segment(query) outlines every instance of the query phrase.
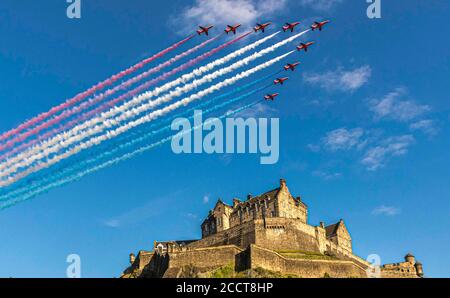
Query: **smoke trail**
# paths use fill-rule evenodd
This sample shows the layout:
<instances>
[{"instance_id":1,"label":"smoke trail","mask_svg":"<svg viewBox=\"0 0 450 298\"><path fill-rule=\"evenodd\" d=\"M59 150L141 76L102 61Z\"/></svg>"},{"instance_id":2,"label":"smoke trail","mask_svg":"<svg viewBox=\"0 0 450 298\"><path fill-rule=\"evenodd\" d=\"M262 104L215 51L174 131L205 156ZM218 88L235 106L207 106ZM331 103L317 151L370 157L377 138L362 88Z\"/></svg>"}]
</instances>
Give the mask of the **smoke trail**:
<instances>
[{"instance_id":1,"label":"smoke trail","mask_svg":"<svg viewBox=\"0 0 450 298\"><path fill-rule=\"evenodd\" d=\"M158 110L152 112L138 119L121 126L102 135L93 138L70 149L63 153L48 159L13 176L9 176L4 180L0 182L0 186L7 186L18 181L34 172L47 168L50 166L79 152L113 138L133 128L158 118L182 106L185 106L192 102L221 89L266 68L283 59L295 51L291 51L259 65L230 78L190 96ZM11 172L9 169L4 172ZM62 144L64 147L64 140ZM43 155L41 153L37 155Z\"/></svg>"},{"instance_id":2,"label":"smoke trail","mask_svg":"<svg viewBox=\"0 0 450 298\"><path fill-rule=\"evenodd\" d=\"M112 144L108 144L109 152L107 148L99 148L95 151L100 152L98 156L97 153L91 153L90 156L95 155L97 156L88 160L78 159L70 162L71 166L67 169L63 170L64 166L54 170L49 174L50 178L44 179L42 182L40 178L37 178L38 182L30 185L30 181L25 182L26 186L16 190L0 196L0 201L6 200L24 191L30 191L45 184L50 180L56 180L65 175L83 168L92 163L96 163L100 161L104 158L112 155L119 151L127 148L151 138L153 136L164 132L170 130L171 122L176 119L192 112L197 109L201 109L216 101L223 99L247 89L248 89L280 73L281 70L246 84L228 92L220 95L178 114L174 115L162 123L161 123L163 127L156 130L152 130L159 125L153 125L147 128L145 128L130 135L124 136L116 140ZM248 97L273 85L271 83L270 85L264 86L240 96L226 101L202 112L206 115L219 109L225 106ZM56 174L58 177L54 178Z\"/></svg>"},{"instance_id":3,"label":"smoke trail","mask_svg":"<svg viewBox=\"0 0 450 298\"><path fill-rule=\"evenodd\" d=\"M127 111L129 104L125 104L75 127L62 135L59 135L37 147L33 148L27 152L19 155L3 164L0 164L0 170L9 166L9 173L12 173L21 167L25 167L29 165L33 162L59 150L62 144L66 147L75 142L81 141L85 138L100 132L106 128L118 125L119 123L157 106L185 93L197 88L202 84L210 82L218 77L235 70L264 55L274 51L280 47L294 40L310 30L307 30L258 52L226 68L224 68L182 87L179 87L168 94L153 101ZM135 98L137 100L142 101L148 99L151 93L148 92ZM111 120L109 118L122 111L122 115ZM22 159L25 161L13 165L11 164ZM82 133L79 132L90 127L94 127ZM43 155L38 152L44 149L46 153ZM97 122L102 124L94 126ZM5 172L0 174L4 176Z\"/></svg>"},{"instance_id":4,"label":"smoke trail","mask_svg":"<svg viewBox=\"0 0 450 298\"><path fill-rule=\"evenodd\" d=\"M231 53L226 56L194 70L190 73L186 74L179 78L160 87L155 88L152 93L154 97L182 83L185 83L197 76L201 76L203 74L240 56L264 43L281 32L276 32L276 33L261 39L253 43ZM109 109L124 98L120 97L88 112L73 120L58 128L48 132L38 139L35 139L25 144L23 144L1 156L0 160L2 160L21 150L33 145L56 134L66 130L81 122L86 120L109 107ZM142 100L134 98L127 103L127 108L137 104Z\"/></svg>"},{"instance_id":5,"label":"smoke trail","mask_svg":"<svg viewBox=\"0 0 450 298\"><path fill-rule=\"evenodd\" d=\"M131 78L124 82L92 98L69 110L66 110L57 116L44 122L30 130L22 134L16 136L10 140L5 144L0 145L0 151L6 149L11 148L15 143L21 142L45 129L46 129L59 122L96 104L105 98L121 90L124 90L135 83L153 74L158 72L164 68L169 66L181 59L190 55L218 38L220 36L217 36L206 41L168 60L167 61L136 76Z\"/></svg>"},{"instance_id":6,"label":"smoke trail","mask_svg":"<svg viewBox=\"0 0 450 298\"><path fill-rule=\"evenodd\" d=\"M0 166L0 177L16 172L18 169L29 166L35 161L43 158L62 149L93 135L100 133L107 128L118 126L121 122L138 115L143 112L152 108L157 104L169 101L174 97L196 88L202 84L209 82L218 77L232 71L241 66L248 64L248 62L276 48L273 46L254 54L226 68L217 71L191 83L168 94L154 101L128 111L123 111L124 113L113 119L108 119L105 117L99 121L98 120L100 117L86 122L63 134L56 137L51 140L44 143L40 146L34 148L35 153L26 152L30 157L22 159L24 161L13 163L17 159L22 158L23 154L19 155ZM81 131L91 126L93 127L85 131ZM99 125L93 126L93 124L100 122ZM11 162L13 164L8 167ZM116 108L118 111L120 108Z\"/></svg>"},{"instance_id":7,"label":"smoke trail","mask_svg":"<svg viewBox=\"0 0 450 298\"><path fill-rule=\"evenodd\" d=\"M169 136L149 145L144 146L134 151L115 158L106 162L70 176L58 181L52 183L36 190L35 191L31 191L17 198L0 204L0 210L12 207L20 203L31 199L40 194L48 191L59 186L62 186L71 182L76 181L87 175L108 167L116 164L123 161L130 159L137 155L141 154L145 152L170 141L173 136ZM261 102L263 102L259 100L232 111L226 113L217 118L222 119L231 116L251 107ZM203 126L194 126L189 130L182 133L189 133L202 127ZM203 125L208 123L210 121L206 121Z\"/></svg>"},{"instance_id":8,"label":"smoke trail","mask_svg":"<svg viewBox=\"0 0 450 298\"><path fill-rule=\"evenodd\" d=\"M182 45L194 37L196 35L192 35L156 54L151 57L147 58L132 66L127 69L120 72L112 76L108 79L94 86L59 105L50 109L50 110L35 117L23 123L16 128L10 130L4 133L0 137L0 142L26 129L47 118L64 109L73 105L83 99L93 94L97 91L107 86L112 84L125 76L130 74L139 69L158 58L159 58Z\"/></svg>"}]
</instances>

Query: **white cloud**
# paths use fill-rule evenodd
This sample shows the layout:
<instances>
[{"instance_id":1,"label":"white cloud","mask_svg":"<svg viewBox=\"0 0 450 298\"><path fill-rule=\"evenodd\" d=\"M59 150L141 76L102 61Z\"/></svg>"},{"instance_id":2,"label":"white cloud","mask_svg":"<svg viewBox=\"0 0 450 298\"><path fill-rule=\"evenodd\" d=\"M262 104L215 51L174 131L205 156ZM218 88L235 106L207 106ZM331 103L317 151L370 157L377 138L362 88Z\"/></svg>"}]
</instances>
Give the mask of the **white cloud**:
<instances>
[{"instance_id":1,"label":"white cloud","mask_svg":"<svg viewBox=\"0 0 450 298\"><path fill-rule=\"evenodd\" d=\"M309 150L316 153L320 151L320 145L312 144L308 144L307 147Z\"/></svg>"},{"instance_id":2,"label":"white cloud","mask_svg":"<svg viewBox=\"0 0 450 298\"><path fill-rule=\"evenodd\" d=\"M203 199L203 203L205 204L209 203L209 198L210 200L209 195L204 195Z\"/></svg>"},{"instance_id":3,"label":"white cloud","mask_svg":"<svg viewBox=\"0 0 450 298\"><path fill-rule=\"evenodd\" d=\"M120 227L121 223L119 220L115 219L109 219L111 220L106 220L102 223L105 223L103 224L111 228L116 228Z\"/></svg>"},{"instance_id":4,"label":"white cloud","mask_svg":"<svg viewBox=\"0 0 450 298\"><path fill-rule=\"evenodd\" d=\"M331 91L338 91L351 92L355 91L361 87L368 82L370 78L372 73L372 68L368 65L364 65L364 66L350 70L346 71L340 68L334 71L329 71L322 74L314 73L307 73L303 75L304 81L312 85L316 85L324 89Z\"/></svg>"},{"instance_id":5,"label":"white cloud","mask_svg":"<svg viewBox=\"0 0 450 298\"><path fill-rule=\"evenodd\" d=\"M369 149L365 154L362 160L362 164L366 166L369 171L374 171L384 166L385 164L390 158L403 155L407 153L409 147L416 141L412 135L402 135L404 136L391 137L383 141L378 145Z\"/></svg>"},{"instance_id":6,"label":"white cloud","mask_svg":"<svg viewBox=\"0 0 450 298\"><path fill-rule=\"evenodd\" d=\"M395 207L382 205L374 209L372 212L373 215L379 215L394 216L400 213L400 209L399 209Z\"/></svg>"},{"instance_id":7,"label":"white cloud","mask_svg":"<svg viewBox=\"0 0 450 298\"><path fill-rule=\"evenodd\" d=\"M172 194L167 195L159 198L154 199L141 206L133 208L127 211L112 218L107 219L101 221L102 224L110 228L119 228L132 225L138 224L152 217L157 216L166 212L168 208L172 208L174 201L179 198L183 191L177 191Z\"/></svg>"},{"instance_id":8,"label":"white cloud","mask_svg":"<svg viewBox=\"0 0 450 298\"><path fill-rule=\"evenodd\" d=\"M236 117L249 118L253 118L267 116L278 112L275 108L271 107L270 102L263 102L265 103L260 103L255 105L252 107L242 111L236 114Z\"/></svg>"},{"instance_id":9,"label":"white cloud","mask_svg":"<svg viewBox=\"0 0 450 298\"><path fill-rule=\"evenodd\" d=\"M432 120L423 120L410 124L410 129L414 131L418 131L417 130L421 131L426 134L430 136L433 136L437 134L438 133L438 129L436 126L434 121Z\"/></svg>"},{"instance_id":10,"label":"white cloud","mask_svg":"<svg viewBox=\"0 0 450 298\"><path fill-rule=\"evenodd\" d=\"M430 107L426 105L420 105L410 100L401 100L401 98L405 96L406 90L402 88L397 88L397 89L389 93L381 99L375 99L370 101L370 110L374 113L377 120L382 119L387 119L399 121L404 122L410 121L422 115L426 112L430 110Z\"/></svg>"},{"instance_id":11,"label":"white cloud","mask_svg":"<svg viewBox=\"0 0 450 298\"><path fill-rule=\"evenodd\" d=\"M198 25L210 25L221 26L228 24L240 23L244 26L254 25L257 21L262 22L261 18L282 10L286 8L287 0L196 0L192 6L186 8L181 14L181 19L184 24L189 24L190 27ZM177 18L177 22L179 22L179 18Z\"/></svg>"},{"instance_id":12,"label":"white cloud","mask_svg":"<svg viewBox=\"0 0 450 298\"><path fill-rule=\"evenodd\" d=\"M190 219L198 219L198 215L193 213L186 213L185 216Z\"/></svg>"},{"instance_id":13,"label":"white cloud","mask_svg":"<svg viewBox=\"0 0 450 298\"><path fill-rule=\"evenodd\" d=\"M312 174L317 177L319 177L325 180L331 180L336 179L342 177L342 173L329 172L318 170L317 170L312 173Z\"/></svg>"},{"instance_id":14,"label":"white cloud","mask_svg":"<svg viewBox=\"0 0 450 298\"><path fill-rule=\"evenodd\" d=\"M314 9L322 11L328 11L334 7L334 6L343 2L345 0L299 0L299 3L304 6L309 6L313 8Z\"/></svg>"},{"instance_id":15,"label":"white cloud","mask_svg":"<svg viewBox=\"0 0 450 298\"><path fill-rule=\"evenodd\" d=\"M361 139L364 133L364 129L360 128L351 129L349 130L345 128L342 128L331 131L322 139L322 142L326 148L332 151L343 150L347 150L351 149L355 147L359 147L359 145L365 143Z\"/></svg>"}]
</instances>

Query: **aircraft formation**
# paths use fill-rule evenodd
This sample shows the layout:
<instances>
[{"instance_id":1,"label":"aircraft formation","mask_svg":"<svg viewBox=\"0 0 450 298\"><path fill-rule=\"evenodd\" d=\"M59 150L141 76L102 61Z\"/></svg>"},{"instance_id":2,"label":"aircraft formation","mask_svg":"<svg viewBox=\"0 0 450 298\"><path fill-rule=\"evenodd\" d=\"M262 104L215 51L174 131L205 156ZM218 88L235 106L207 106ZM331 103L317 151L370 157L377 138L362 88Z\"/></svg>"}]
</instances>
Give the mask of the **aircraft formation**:
<instances>
[{"instance_id":1,"label":"aircraft formation","mask_svg":"<svg viewBox=\"0 0 450 298\"><path fill-rule=\"evenodd\" d=\"M170 117L176 118L184 115L186 105L202 102L189 110L200 107L209 113L222 109L226 106L258 94L269 88L285 86L290 78L279 75L283 72L295 72L299 67L300 61L292 61L270 74L256 78L225 93L211 98L208 96L228 86L233 86L243 79L276 65L294 53L308 52L315 42L311 41L293 44L293 49L268 59L253 67L251 63L299 39L310 31L322 31L330 21L315 22L301 32L297 32L300 22L285 23L280 30L270 34L265 34L273 23L259 23L241 34L242 24L227 25L221 35L210 37L213 25L201 26L191 35L121 71L26 121L0 135L0 211L53 189L128 159L170 141L172 136L163 136L171 129ZM275 101L281 93L268 93L258 100L222 115L226 117L265 101ZM196 36L207 39L175 54L163 62L151 65L185 45ZM239 45L238 49L205 63L200 63L233 45ZM233 37L212 48L206 48L222 35L229 35ZM237 43L251 34L262 34L263 36L247 44ZM258 48L269 42L284 31L289 35L254 52ZM173 116L169 113L180 111ZM143 144L151 140L152 144Z\"/></svg>"},{"instance_id":2,"label":"aircraft formation","mask_svg":"<svg viewBox=\"0 0 450 298\"><path fill-rule=\"evenodd\" d=\"M319 22L315 22L309 27L313 31L317 30L322 31L324 26L331 22L327 20ZM289 31L293 33L297 26L301 24L300 22L291 22L293 23L286 22L282 29L285 32ZM266 28L272 24L272 22L268 22L266 23L257 23L253 29L256 34L259 30L264 33ZM236 34L237 30L242 24L237 24L235 25L227 25L224 31L227 34L231 33ZM296 47L298 51L303 51L307 52L309 47L316 43L311 41L310 42L302 43ZM211 25L209 26L199 26L200 29L196 31L199 35L203 34L208 35L210 29L215 27ZM300 62L296 62L294 63L288 63L285 67L284 65L284 70L289 71L287 70L295 71ZM263 97L267 101L274 101L279 94L278 92L274 94L268 94ZM290 78L285 77L283 78L278 78L274 81L274 85L284 85L284 82Z\"/></svg>"}]
</instances>

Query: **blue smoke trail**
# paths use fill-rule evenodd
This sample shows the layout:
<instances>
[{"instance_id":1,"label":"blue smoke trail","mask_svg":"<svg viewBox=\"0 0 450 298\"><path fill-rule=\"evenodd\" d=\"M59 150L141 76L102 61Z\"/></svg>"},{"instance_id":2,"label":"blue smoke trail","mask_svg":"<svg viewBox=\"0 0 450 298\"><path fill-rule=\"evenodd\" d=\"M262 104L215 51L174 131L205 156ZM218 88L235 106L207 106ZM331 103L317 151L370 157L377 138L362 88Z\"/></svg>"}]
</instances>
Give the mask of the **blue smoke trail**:
<instances>
[{"instance_id":1,"label":"blue smoke trail","mask_svg":"<svg viewBox=\"0 0 450 298\"><path fill-rule=\"evenodd\" d=\"M31 187L43 184L38 182L46 177L45 176L51 175L56 172L60 171L67 167L80 162L98 152L103 152L112 148L116 148L120 143L127 142L131 139L136 138L146 133L150 129L154 129L163 125L167 125L173 121L171 120L187 115L197 109L201 109L210 105L216 101L226 98L256 85L267 80L283 71L283 69L274 73L267 75L223 94L215 97L187 110L165 119L157 123L151 123L145 124L136 130L128 134L120 136L115 140L104 144L103 147L95 148L95 152L87 152L87 156L82 155L75 160L71 159L61 163L57 167L51 168L35 174L29 178L9 187L3 188L0 193L4 193L0 197L0 201L6 200ZM153 131L152 133L155 134L166 131L166 129ZM138 138L138 142L143 138ZM26 185L26 188L21 186Z\"/></svg>"},{"instance_id":2,"label":"blue smoke trail","mask_svg":"<svg viewBox=\"0 0 450 298\"><path fill-rule=\"evenodd\" d=\"M11 186L1 189L0 194L3 193L0 197L0 201L3 201L23 190L35 184L46 176L62 170L68 166L80 162L89 156L91 156L118 146L117 144L128 142L129 139L136 138L147 132L150 129L154 129L163 125L167 125L174 119L187 115L197 109L201 109L208 106L216 101L227 98L235 94L250 88L275 76L284 71L280 70L243 85L221 95L217 96L189 109L179 113L171 117L163 119L157 123L148 123L128 134L119 136L117 139L107 143L85 154L81 154L80 157L61 162L55 167L37 173L25 180L23 180ZM26 185L26 188L21 186Z\"/></svg>"},{"instance_id":3,"label":"blue smoke trail","mask_svg":"<svg viewBox=\"0 0 450 298\"><path fill-rule=\"evenodd\" d=\"M87 165L100 161L105 157L111 156L120 150L122 150L142 141L154 135L170 129L170 124L155 131L152 131L142 136L127 143L115 146L114 149L108 152L103 152L101 155L89 160L78 163L71 167L38 183L36 183L9 193L0 197L0 201L4 201L21 193L26 192L23 196L20 196L14 200L0 204L0 209L4 209L13 206L19 202L29 199L52 188L65 184L71 181L77 180L88 174L99 170L109 165L111 161L105 163L100 166L92 168L91 170L86 170L78 174L73 175L74 178L66 178L58 182L57 180L65 176L70 173L81 169ZM217 105L203 112L205 113L209 113L219 109L227 105L247 97L265 89L272 85L267 85ZM144 148L150 149L166 142L172 138L172 135ZM120 158L115 158L116 161L110 164L114 164L120 161L129 159L129 153ZM237 113L259 102L259 101L255 103L244 107L225 115L229 115ZM130 155L133 156L140 153L139 149ZM41 187L43 185L52 181L56 181L47 186ZM248 83L253 85L256 83L254 82ZM61 181L68 181L61 184ZM239 90L244 89L241 86ZM259 79L258 83L263 79Z\"/></svg>"}]
</instances>

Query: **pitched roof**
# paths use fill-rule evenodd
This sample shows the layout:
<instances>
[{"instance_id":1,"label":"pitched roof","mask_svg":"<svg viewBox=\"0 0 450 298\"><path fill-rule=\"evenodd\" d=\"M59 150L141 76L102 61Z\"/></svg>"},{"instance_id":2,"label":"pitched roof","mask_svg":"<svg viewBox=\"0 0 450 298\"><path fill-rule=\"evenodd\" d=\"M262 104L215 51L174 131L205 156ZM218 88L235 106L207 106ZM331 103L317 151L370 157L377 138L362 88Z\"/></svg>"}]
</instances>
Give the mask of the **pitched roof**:
<instances>
[{"instance_id":1,"label":"pitched roof","mask_svg":"<svg viewBox=\"0 0 450 298\"><path fill-rule=\"evenodd\" d=\"M340 224L340 221L336 223L325 227L326 233L326 237L328 238L336 235L338 229Z\"/></svg>"},{"instance_id":2,"label":"pitched roof","mask_svg":"<svg viewBox=\"0 0 450 298\"><path fill-rule=\"evenodd\" d=\"M250 198L245 201L241 202L240 205L244 206L248 204L250 204L256 201L267 198L268 197L272 199L276 197L280 189L281 188L277 188L272 190L271 190L262 194Z\"/></svg>"}]
</instances>

